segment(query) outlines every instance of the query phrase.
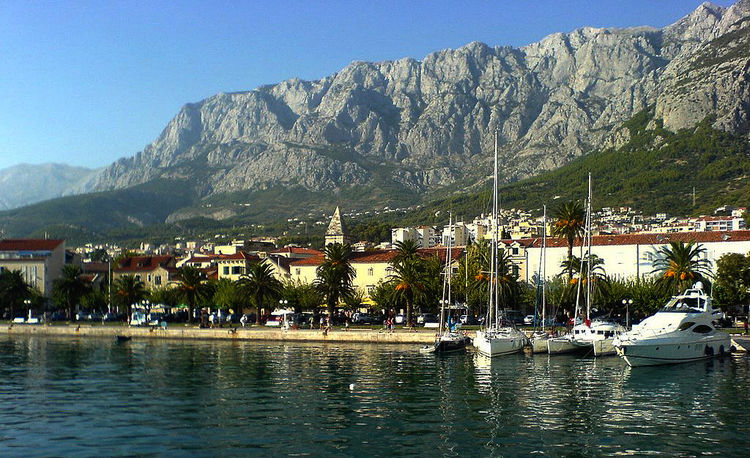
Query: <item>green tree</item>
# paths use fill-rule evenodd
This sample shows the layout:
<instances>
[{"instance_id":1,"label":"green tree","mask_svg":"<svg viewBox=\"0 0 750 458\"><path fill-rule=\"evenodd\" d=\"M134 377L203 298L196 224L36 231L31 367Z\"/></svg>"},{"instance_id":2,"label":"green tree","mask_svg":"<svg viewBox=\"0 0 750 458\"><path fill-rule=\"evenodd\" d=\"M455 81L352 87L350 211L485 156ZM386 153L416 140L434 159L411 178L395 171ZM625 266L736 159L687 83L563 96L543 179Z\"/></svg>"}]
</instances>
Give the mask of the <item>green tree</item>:
<instances>
[{"instance_id":1,"label":"green tree","mask_svg":"<svg viewBox=\"0 0 750 458\"><path fill-rule=\"evenodd\" d=\"M180 304L181 300L181 296L180 292L177 288L169 287L162 287L150 291L149 296L150 301L154 304L166 305L167 306L174 307Z\"/></svg>"},{"instance_id":2,"label":"green tree","mask_svg":"<svg viewBox=\"0 0 750 458\"><path fill-rule=\"evenodd\" d=\"M584 232L585 227L585 213L582 205L578 200L564 203L554 210L552 217L555 221L552 230L552 235L559 238L566 240L568 249L567 258L571 260L572 256L573 246L576 238L581 238ZM573 272L569 267L568 272L568 280L572 279Z\"/></svg>"},{"instance_id":3,"label":"green tree","mask_svg":"<svg viewBox=\"0 0 750 458\"><path fill-rule=\"evenodd\" d=\"M396 253L391 263L395 265L403 262L416 259L418 256L418 251L419 247L418 243L414 240L406 240L402 241L396 242L395 247Z\"/></svg>"},{"instance_id":4,"label":"green tree","mask_svg":"<svg viewBox=\"0 0 750 458\"><path fill-rule=\"evenodd\" d=\"M141 301L147 296L147 293L143 282L133 275L122 275L114 282L113 286L116 296L121 304L125 306L129 322L132 317L132 305Z\"/></svg>"},{"instance_id":5,"label":"green tree","mask_svg":"<svg viewBox=\"0 0 750 458\"><path fill-rule=\"evenodd\" d=\"M719 258L717 262L717 271L714 289L714 296L716 304L723 310L736 313L738 308L747 304L750 299L750 258L742 254L736 253L728 253Z\"/></svg>"},{"instance_id":6,"label":"green tree","mask_svg":"<svg viewBox=\"0 0 750 458\"><path fill-rule=\"evenodd\" d=\"M571 291L576 288L578 281L582 281L581 287L582 291L581 297L584 298L589 276L589 268L591 272L591 301L592 305L598 304L603 307L609 300L610 288L610 281L604 269L604 259L592 254L591 257L590 268L588 263L575 256L562 262L561 266L566 271L574 273L574 277L570 279Z\"/></svg>"},{"instance_id":7,"label":"green tree","mask_svg":"<svg viewBox=\"0 0 750 458\"><path fill-rule=\"evenodd\" d=\"M325 258L323 262L316 270L317 277L315 281L315 284L321 294L326 300L329 317L333 317L335 308L338 304L340 299L344 299L355 293L352 285L355 272L351 265L352 251L350 244L344 244L334 243L326 246L324 250Z\"/></svg>"},{"instance_id":8,"label":"green tree","mask_svg":"<svg viewBox=\"0 0 750 458\"><path fill-rule=\"evenodd\" d=\"M265 263L255 263L250 266L248 273L239 280L242 290L249 297L256 308L256 324L261 324L261 308L267 304L269 313L275 306L276 302L281 297L283 290L283 285L274 275L271 266Z\"/></svg>"},{"instance_id":9,"label":"green tree","mask_svg":"<svg viewBox=\"0 0 750 458\"><path fill-rule=\"evenodd\" d=\"M210 294L204 282L205 278L201 270L192 266L182 266L178 271L179 284L177 288L188 305L189 322L192 324L195 307L198 302L203 300Z\"/></svg>"},{"instance_id":10,"label":"green tree","mask_svg":"<svg viewBox=\"0 0 750 458\"><path fill-rule=\"evenodd\" d=\"M659 275L659 284L665 286L669 291L678 293L698 281L708 281L711 275L710 271L711 263L705 256L706 250L703 246L692 241L687 244L673 241L658 250L659 257L654 263L654 270L651 272Z\"/></svg>"},{"instance_id":11,"label":"green tree","mask_svg":"<svg viewBox=\"0 0 750 458\"><path fill-rule=\"evenodd\" d=\"M388 278L395 283L395 295L401 298L406 306L406 323L411 323L414 303L416 299L423 295L426 289L427 278L425 274L424 261L419 258L415 257L402 259L401 261L392 263L393 272Z\"/></svg>"},{"instance_id":12,"label":"green tree","mask_svg":"<svg viewBox=\"0 0 750 458\"><path fill-rule=\"evenodd\" d=\"M66 308L69 320L74 320L74 308L79 302L82 296L84 296L88 290L88 285L80 278L82 271L78 265L69 264L64 266L61 277L53 282L53 296L57 304Z\"/></svg>"},{"instance_id":13,"label":"green tree","mask_svg":"<svg viewBox=\"0 0 750 458\"><path fill-rule=\"evenodd\" d=\"M22 307L24 300L32 296L32 287L26 283L20 270L13 270L5 269L0 272L0 303L7 304L9 308L11 321L15 316L15 309Z\"/></svg>"},{"instance_id":14,"label":"green tree","mask_svg":"<svg viewBox=\"0 0 750 458\"><path fill-rule=\"evenodd\" d=\"M233 309L235 313L239 313L247 303L247 297L243 293L239 283L226 278L222 278L216 283L216 287L213 296L213 302L220 308L224 310Z\"/></svg>"},{"instance_id":15,"label":"green tree","mask_svg":"<svg viewBox=\"0 0 750 458\"><path fill-rule=\"evenodd\" d=\"M324 301L316 287L312 284L287 282L284 286L283 295L283 299L288 300L289 304L292 305L296 313L299 313L303 311L315 311L320 305Z\"/></svg>"}]
</instances>

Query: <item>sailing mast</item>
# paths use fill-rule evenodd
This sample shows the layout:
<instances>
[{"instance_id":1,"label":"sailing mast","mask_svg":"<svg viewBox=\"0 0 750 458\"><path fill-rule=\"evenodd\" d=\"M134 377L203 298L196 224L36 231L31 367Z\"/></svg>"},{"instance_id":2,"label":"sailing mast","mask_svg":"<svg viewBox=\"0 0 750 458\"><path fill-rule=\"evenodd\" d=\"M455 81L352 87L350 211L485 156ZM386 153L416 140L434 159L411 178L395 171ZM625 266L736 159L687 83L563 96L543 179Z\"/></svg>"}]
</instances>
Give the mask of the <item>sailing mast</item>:
<instances>
[{"instance_id":1,"label":"sailing mast","mask_svg":"<svg viewBox=\"0 0 750 458\"><path fill-rule=\"evenodd\" d=\"M443 286L443 290L441 302L441 310L439 328L439 335L442 335L445 324L445 305L451 303L451 287L450 283L451 279L451 262L452 240L452 233L453 229L452 222L452 213L449 211L449 227L448 240L446 246L446 257L443 276L444 281Z\"/></svg>"},{"instance_id":2,"label":"sailing mast","mask_svg":"<svg viewBox=\"0 0 750 458\"><path fill-rule=\"evenodd\" d=\"M591 229L592 221L591 210L592 204L591 202L592 196L591 173L589 171L588 180L588 196L587 203L586 226L586 242L587 246L586 255L587 277L587 286L586 290L587 308L586 319L590 321L591 301L591 241L592 243Z\"/></svg>"},{"instance_id":3,"label":"sailing mast","mask_svg":"<svg viewBox=\"0 0 750 458\"><path fill-rule=\"evenodd\" d=\"M543 205L543 225L542 246L541 261L541 265L542 303L542 316L541 329L544 330L546 321L546 260L546 231L547 227L546 212L546 205Z\"/></svg>"},{"instance_id":4,"label":"sailing mast","mask_svg":"<svg viewBox=\"0 0 750 458\"><path fill-rule=\"evenodd\" d=\"M492 212L493 228L491 243L491 259L489 285L489 322L495 329L499 326L497 289L497 278L498 262L497 257L499 224L498 205L498 143L497 132L495 132L494 147L494 164L493 197L493 208Z\"/></svg>"}]
</instances>

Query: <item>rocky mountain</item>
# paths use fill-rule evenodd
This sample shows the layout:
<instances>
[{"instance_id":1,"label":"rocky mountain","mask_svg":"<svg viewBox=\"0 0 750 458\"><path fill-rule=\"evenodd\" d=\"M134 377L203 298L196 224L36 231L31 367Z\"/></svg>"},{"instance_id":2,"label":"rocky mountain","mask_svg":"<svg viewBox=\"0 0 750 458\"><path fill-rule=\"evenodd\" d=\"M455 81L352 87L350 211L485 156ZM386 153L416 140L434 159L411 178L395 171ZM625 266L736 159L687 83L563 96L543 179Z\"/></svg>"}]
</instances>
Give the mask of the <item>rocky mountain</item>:
<instances>
[{"instance_id":1,"label":"rocky mountain","mask_svg":"<svg viewBox=\"0 0 750 458\"><path fill-rule=\"evenodd\" d=\"M92 186L90 182L99 171L81 167L74 167L63 164L49 164L36 165L26 164L21 164L0 170L0 209L5 210L20 207L41 201L73 194L79 194Z\"/></svg>"},{"instance_id":2,"label":"rocky mountain","mask_svg":"<svg viewBox=\"0 0 750 458\"><path fill-rule=\"evenodd\" d=\"M416 203L432 197L478 187L485 182L496 132L503 161L503 180L512 181L553 169L592 151L624 145L632 136L624 122L648 107L653 109L652 127L673 131L694 126L708 117L715 129L746 136L750 130L750 0L741 0L727 9L706 3L667 28L582 28L569 33L557 33L522 48L491 46L475 42L460 48L434 52L420 61L409 58L384 62L354 62L334 75L313 82L294 79L240 93L223 93L184 106L153 143L133 156L118 160L95 176L85 190L99 192L111 207L136 195L154 200L147 214L120 214L126 224L147 225L156 221L170 223L197 217L225 220L243 216L262 221L309 209L312 205L356 207ZM172 207L157 200L168 193ZM100 205L91 199L86 208ZM137 194L119 193L134 188ZM58 212L45 205L45 212Z\"/></svg>"},{"instance_id":3,"label":"rocky mountain","mask_svg":"<svg viewBox=\"0 0 750 458\"><path fill-rule=\"evenodd\" d=\"M340 191L348 187L368 185L379 166L392 166L391 181L416 193L430 192L458 181L469 182L484 174L482 166L489 160L494 132L498 132L505 164L505 179L512 180L556 167L591 150L623 140L619 126L637 112L654 103L665 127L675 130L695 124L710 113L716 115L715 127L734 132L747 133L749 104L748 87L750 0L743 0L727 9L705 3L682 20L663 29L644 27L626 29L584 28L568 33L558 33L523 48L493 47L475 42L461 48L436 52L419 61L410 59L376 63L354 62L338 73L318 81L290 80L242 93L220 94L182 108L156 141L134 156L117 161L98 177L94 190L120 189L157 178L197 177L203 196L242 190L297 185L312 191Z\"/></svg>"}]
</instances>

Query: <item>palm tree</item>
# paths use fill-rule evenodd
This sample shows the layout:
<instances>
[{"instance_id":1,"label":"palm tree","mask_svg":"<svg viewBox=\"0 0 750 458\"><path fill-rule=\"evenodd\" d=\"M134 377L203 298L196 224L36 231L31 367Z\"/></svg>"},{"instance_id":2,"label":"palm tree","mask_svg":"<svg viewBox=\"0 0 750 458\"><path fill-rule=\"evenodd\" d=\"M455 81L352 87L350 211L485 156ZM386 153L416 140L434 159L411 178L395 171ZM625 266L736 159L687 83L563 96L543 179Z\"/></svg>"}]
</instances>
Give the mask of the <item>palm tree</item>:
<instances>
[{"instance_id":1,"label":"palm tree","mask_svg":"<svg viewBox=\"0 0 750 458\"><path fill-rule=\"evenodd\" d=\"M87 292L88 288L86 284L80 277L82 270L78 265L69 264L63 267L62 276L53 282L53 295L58 303L65 306L70 320L74 320L74 308L82 296Z\"/></svg>"},{"instance_id":2,"label":"palm tree","mask_svg":"<svg viewBox=\"0 0 750 458\"><path fill-rule=\"evenodd\" d=\"M133 275L123 275L118 278L113 285L115 293L122 303L126 306L128 321L130 321L132 314L132 305L139 302L145 298L147 293L143 282Z\"/></svg>"},{"instance_id":3,"label":"palm tree","mask_svg":"<svg viewBox=\"0 0 750 458\"><path fill-rule=\"evenodd\" d=\"M20 270L3 270L0 274L0 301L8 305L11 319L15 318L14 313L14 308L21 305L25 299L29 298L32 294L31 286L26 283Z\"/></svg>"},{"instance_id":4,"label":"palm tree","mask_svg":"<svg viewBox=\"0 0 750 458\"><path fill-rule=\"evenodd\" d=\"M571 293L577 285L578 280L582 281L582 287L585 287L590 272L591 281L592 303L596 301L603 303L607 299L611 284L604 268L604 259L592 253L590 260L590 265L576 256L564 261L561 264L565 271L572 271L576 276L569 280L570 288Z\"/></svg>"},{"instance_id":5,"label":"palm tree","mask_svg":"<svg viewBox=\"0 0 750 458\"><path fill-rule=\"evenodd\" d=\"M248 273L239 280L242 289L251 299L257 310L256 317L256 324L261 324L261 308L264 303L273 303L281 297L283 289L283 284L273 275L273 270L269 264L265 263L255 263L250 266Z\"/></svg>"},{"instance_id":6,"label":"palm tree","mask_svg":"<svg viewBox=\"0 0 750 458\"><path fill-rule=\"evenodd\" d=\"M671 290L678 293L697 281L708 280L711 276L711 261L701 256L706 254L706 250L703 246L692 241L687 244L673 241L658 250L659 257L654 263L653 273L659 274L659 282Z\"/></svg>"},{"instance_id":7,"label":"palm tree","mask_svg":"<svg viewBox=\"0 0 750 458\"><path fill-rule=\"evenodd\" d=\"M334 243L326 246L324 251L325 259L323 262L316 270L317 277L315 281L316 286L320 292L326 299L329 317L333 317L336 306L340 299L348 297L354 293L354 289L352 284L355 272L350 263L352 255L351 245L345 244Z\"/></svg>"},{"instance_id":8,"label":"palm tree","mask_svg":"<svg viewBox=\"0 0 750 458\"><path fill-rule=\"evenodd\" d=\"M203 285L204 277L201 270L192 266L184 266L178 269L179 284L178 289L188 304L188 321L192 324L195 306L198 301L204 299L207 294L207 288Z\"/></svg>"},{"instance_id":9,"label":"palm tree","mask_svg":"<svg viewBox=\"0 0 750 458\"><path fill-rule=\"evenodd\" d=\"M556 220L552 229L552 235L561 238L566 239L568 248L568 259L572 259L572 254L574 242L576 238L581 238L585 228L585 214L584 209L581 203L577 201L571 201L563 204L554 211L553 218ZM568 271L568 280L572 279L573 272L569 266Z\"/></svg>"},{"instance_id":10,"label":"palm tree","mask_svg":"<svg viewBox=\"0 0 750 458\"><path fill-rule=\"evenodd\" d=\"M426 288L426 278L423 260L417 257L403 259L399 262L393 262L392 265L394 273L389 276L389 280L392 280L395 284L395 295L403 300L406 305L406 324L411 323L413 306L416 298L423 294Z\"/></svg>"},{"instance_id":11,"label":"palm tree","mask_svg":"<svg viewBox=\"0 0 750 458\"><path fill-rule=\"evenodd\" d=\"M407 240L401 241L395 243L396 254L392 261L392 264L398 264L406 260L415 259L417 256L419 245L415 240Z\"/></svg>"}]
</instances>

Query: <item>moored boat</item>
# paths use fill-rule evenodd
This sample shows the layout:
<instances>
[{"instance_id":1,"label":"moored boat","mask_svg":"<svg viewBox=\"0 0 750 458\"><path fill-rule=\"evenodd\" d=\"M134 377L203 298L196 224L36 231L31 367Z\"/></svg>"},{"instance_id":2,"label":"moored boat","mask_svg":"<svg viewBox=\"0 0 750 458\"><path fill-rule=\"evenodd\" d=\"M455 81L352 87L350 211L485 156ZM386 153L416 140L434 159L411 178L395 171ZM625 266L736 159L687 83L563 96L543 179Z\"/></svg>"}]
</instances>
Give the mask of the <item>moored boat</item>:
<instances>
[{"instance_id":1,"label":"moored boat","mask_svg":"<svg viewBox=\"0 0 750 458\"><path fill-rule=\"evenodd\" d=\"M674 297L655 314L647 318L631 330L616 337L613 343L616 352L631 366L655 365L688 362L722 355L729 352L731 343L729 335L716 329L713 322L719 311L712 308L711 299L703 290L702 282L697 283L680 295Z\"/></svg>"}]
</instances>

